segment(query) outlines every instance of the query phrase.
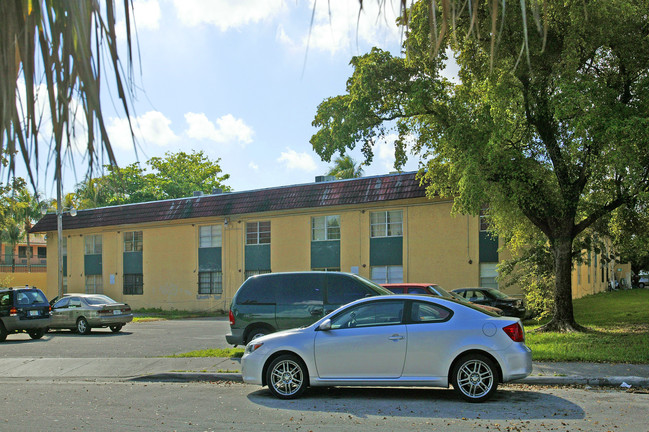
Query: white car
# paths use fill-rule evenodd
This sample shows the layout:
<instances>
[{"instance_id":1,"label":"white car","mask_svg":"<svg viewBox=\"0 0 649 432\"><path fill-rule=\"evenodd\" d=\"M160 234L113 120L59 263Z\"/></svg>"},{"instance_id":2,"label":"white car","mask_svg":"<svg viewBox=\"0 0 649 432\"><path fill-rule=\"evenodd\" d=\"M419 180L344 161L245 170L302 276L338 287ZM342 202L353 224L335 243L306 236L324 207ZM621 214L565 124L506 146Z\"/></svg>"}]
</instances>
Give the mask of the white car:
<instances>
[{"instance_id":1,"label":"white car","mask_svg":"<svg viewBox=\"0 0 649 432\"><path fill-rule=\"evenodd\" d=\"M532 371L532 353L524 342L525 337L522 325L518 318L496 316L479 308L462 304L454 300L428 296L394 295L361 299L342 307L307 327L275 333L252 340L246 347L241 363L244 382L268 386L272 394L281 399L298 398L308 386L417 386L453 388L465 401L478 402L486 400L496 391L499 382L506 382L527 377Z\"/></svg>"}]
</instances>

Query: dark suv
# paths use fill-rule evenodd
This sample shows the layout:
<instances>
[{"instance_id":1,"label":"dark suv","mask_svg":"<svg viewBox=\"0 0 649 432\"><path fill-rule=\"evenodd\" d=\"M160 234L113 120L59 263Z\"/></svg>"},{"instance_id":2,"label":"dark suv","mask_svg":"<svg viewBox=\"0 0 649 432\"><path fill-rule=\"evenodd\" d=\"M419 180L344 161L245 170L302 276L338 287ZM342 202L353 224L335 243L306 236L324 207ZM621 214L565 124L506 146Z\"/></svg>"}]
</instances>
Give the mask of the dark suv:
<instances>
[{"instance_id":1,"label":"dark suv","mask_svg":"<svg viewBox=\"0 0 649 432\"><path fill-rule=\"evenodd\" d=\"M39 339L45 334L50 323L50 306L47 299L40 289L29 287L23 287L19 288L0 288L0 342L5 340L8 334L26 331L32 339Z\"/></svg>"},{"instance_id":2,"label":"dark suv","mask_svg":"<svg viewBox=\"0 0 649 432\"><path fill-rule=\"evenodd\" d=\"M232 301L229 314L231 331L226 337L227 342L233 345L244 345L254 338L277 331L309 325L343 305L364 297L382 295L393 295L390 291L364 278L354 274L338 272L313 272L275 273L254 276L246 280L238 290Z\"/></svg>"}]
</instances>

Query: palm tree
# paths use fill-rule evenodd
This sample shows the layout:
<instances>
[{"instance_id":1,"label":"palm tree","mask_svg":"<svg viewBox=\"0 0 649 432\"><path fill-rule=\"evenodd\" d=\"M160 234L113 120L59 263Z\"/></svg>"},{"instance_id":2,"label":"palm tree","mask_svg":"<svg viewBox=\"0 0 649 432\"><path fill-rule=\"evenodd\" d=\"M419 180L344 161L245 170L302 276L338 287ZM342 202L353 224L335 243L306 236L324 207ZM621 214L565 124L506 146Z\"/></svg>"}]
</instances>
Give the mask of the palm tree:
<instances>
[{"instance_id":1,"label":"palm tree","mask_svg":"<svg viewBox=\"0 0 649 432\"><path fill-rule=\"evenodd\" d=\"M15 255L13 252L17 243L19 242L23 234L21 228L21 224L11 217L7 217L4 221L4 224L1 235L2 239L11 245L12 255L12 259L11 263L12 267L12 273L16 272L15 271Z\"/></svg>"},{"instance_id":2,"label":"palm tree","mask_svg":"<svg viewBox=\"0 0 649 432\"><path fill-rule=\"evenodd\" d=\"M28 272L31 272L31 265L32 251L29 232L32 226L32 222L39 218L41 215L41 203L38 201L37 196L31 194L27 188L28 187L22 186L17 192L14 199L14 218L18 223L23 225L24 233L26 238L27 250L27 260Z\"/></svg>"},{"instance_id":3,"label":"palm tree","mask_svg":"<svg viewBox=\"0 0 649 432\"><path fill-rule=\"evenodd\" d=\"M362 165L356 163L351 156L347 155L337 157L334 161L334 164L327 173L326 175L336 177L336 179L346 179L357 178L362 177L363 173Z\"/></svg>"}]
</instances>

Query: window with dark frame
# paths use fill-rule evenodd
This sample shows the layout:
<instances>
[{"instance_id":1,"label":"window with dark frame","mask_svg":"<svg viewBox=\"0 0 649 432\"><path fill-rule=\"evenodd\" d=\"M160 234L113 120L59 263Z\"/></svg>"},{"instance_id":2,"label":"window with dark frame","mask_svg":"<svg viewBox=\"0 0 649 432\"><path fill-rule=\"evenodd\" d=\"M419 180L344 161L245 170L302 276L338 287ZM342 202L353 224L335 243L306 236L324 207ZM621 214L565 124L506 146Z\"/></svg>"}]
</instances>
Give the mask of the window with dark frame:
<instances>
[{"instance_id":1,"label":"window with dark frame","mask_svg":"<svg viewBox=\"0 0 649 432\"><path fill-rule=\"evenodd\" d=\"M46 258L47 256L47 247L38 247L37 251L38 257L39 258Z\"/></svg>"},{"instance_id":2,"label":"window with dark frame","mask_svg":"<svg viewBox=\"0 0 649 432\"><path fill-rule=\"evenodd\" d=\"M26 258L28 249L27 246L19 246L18 249L18 254L19 258Z\"/></svg>"},{"instance_id":3,"label":"window with dark frame","mask_svg":"<svg viewBox=\"0 0 649 432\"><path fill-rule=\"evenodd\" d=\"M143 274L124 274L123 295L143 295Z\"/></svg>"},{"instance_id":4,"label":"window with dark frame","mask_svg":"<svg viewBox=\"0 0 649 432\"><path fill-rule=\"evenodd\" d=\"M212 271L210 272L199 272L198 276L199 280L199 285L198 294L222 294L222 271Z\"/></svg>"},{"instance_id":5,"label":"window with dark frame","mask_svg":"<svg viewBox=\"0 0 649 432\"><path fill-rule=\"evenodd\" d=\"M143 249L143 231L135 231L131 232L124 232L124 252L141 252Z\"/></svg>"},{"instance_id":6,"label":"window with dark frame","mask_svg":"<svg viewBox=\"0 0 649 432\"><path fill-rule=\"evenodd\" d=\"M250 222L246 223L246 244L249 245L270 244L271 235L270 228L270 221L263 221L261 222Z\"/></svg>"}]
</instances>

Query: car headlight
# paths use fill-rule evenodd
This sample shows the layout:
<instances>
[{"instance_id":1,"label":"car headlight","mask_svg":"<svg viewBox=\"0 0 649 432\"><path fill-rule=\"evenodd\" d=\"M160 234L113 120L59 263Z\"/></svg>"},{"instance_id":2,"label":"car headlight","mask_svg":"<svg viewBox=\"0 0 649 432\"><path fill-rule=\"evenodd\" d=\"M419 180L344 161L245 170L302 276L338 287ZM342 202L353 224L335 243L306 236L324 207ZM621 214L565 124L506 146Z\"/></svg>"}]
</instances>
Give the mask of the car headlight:
<instances>
[{"instance_id":1,"label":"car headlight","mask_svg":"<svg viewBox=\"0 0 649 432\"><path fill-rule=\"evenodd\" d=\"M263 345L263 343L254 343L252 342L248 344L245 349L245 354L249 354L255 351Z\"/></svg>"}]
</instances>

